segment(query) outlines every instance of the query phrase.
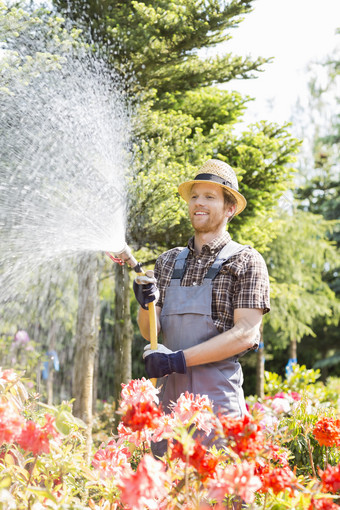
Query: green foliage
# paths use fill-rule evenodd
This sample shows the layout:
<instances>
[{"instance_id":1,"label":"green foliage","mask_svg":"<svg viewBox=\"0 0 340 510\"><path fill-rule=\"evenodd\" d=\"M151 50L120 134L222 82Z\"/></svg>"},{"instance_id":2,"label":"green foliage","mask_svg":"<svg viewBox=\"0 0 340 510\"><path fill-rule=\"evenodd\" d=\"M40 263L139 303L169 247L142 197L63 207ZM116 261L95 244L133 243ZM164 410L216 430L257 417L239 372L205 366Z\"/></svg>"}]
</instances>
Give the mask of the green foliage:
<instances>
[{"instance_id":1,"label":"green foliage","mask_svg":"<svg viewBox=\"0 0 340 510\"><path fill-rule=\"evenodd\" d=\"M339 264L340 230L340 192L339 151L340 145L339 132L340 128L339 115L340 98L339 93L340 76L339 57L339 49L337 47L325 61L314 65L311 71L310 90L308 116L303 127L310 131L309 150L306 158L301 160L301 177L296 195L301 201L301 209L320 215L331 222L327 234L328 239L333 243L336 248L337 262L333 264L326 263L322 276L324 284L328 286L335 294L333 309L333 320L329 320L328 313L323 317L315 317L312 325L312 329L319 341L315 342L308 331L303 341L309 348L301 351L301 357L305 362L309 361L322 369L324 379L331 373L337 376L340 372L339 355L339 315L336 310L339 305L340 287ZM320 80L319 69L322 69L322 76L326 75L326 79Z\"/></svg>"},{"instance_id":2,"label":"green foliage","mask_svg":"<svg viewBox=\"0 0 340 510\"><path fill-rule=\"evenodd\" d=\"M336 412L334 412L338 404L339 379L330 380L327 384L317 381L321 375L319 370L307 369L305 365L294 364L291 373L284 378L273 372L265 372L265 391L266 397L288 399L292 391L300 400L292 401L290 411L282 414L277 430L281 435L283 443L288 448L292 455L290 462L292 466L296 467L298 473L306 476L318 466L322 469L326 468L327 464L336 465L340 460L339 448L334 444L333 448L321 446L313 435L313 429L318 418L325 416L336 418Z\"/></svg>"},{"instance_id":3,"label":"green foliage","mask_svg":"<svg viewBox=\"0 0 340 510\"><path fill-rule=\"evenodd\" d=\"M329 241L327 234L332 225L321 216L302 211L293 211L293 214L281 214L280 219L276 220L277 228L276 238L271 242L266 260L272 281L272 309L267 324L286 345L291 338L299 340L306 334L315 335L312 328L314 320L319 317L334 323L339 316L340 308L335 299L335 294L324 279L326 265L333 268L336 263L337 255L334 245ZM272 333L267 328L267 334L270 338Z\"/></svg>"},{"instance_id":4,"label":"green foliage","mask_svg":"<svg viewBox=\"0 0 340 510\"><path fill-rule=\"evenodd\" d=\"M266 395L273 396L281 391L284 392L292 391L299 392L303 391L308 392L320 376L320 370L307 369L306 366L295 364L292 368L292 372L284 379L279 375L277 373L265 371L264 375L265 379L264 390Z\"/></svg>"},{"instance_id":5,"label":"green foliage","mask_svg":"<svg viewBox=\"0 0 340 510\"><path fill-rule=\"evenodd\" d=\"M250 98L243 98L238 92L222 90L213 86L237 78L249 78L262 69L265 59L243 59L227 53L231 30L238 26L242 18L251 8L251 1L219 1L197 2L193 0L143 2L131 1L114 3L92 0L86 3L75 1L71 5L64 0L55 0L55 5L71 18L77 27L81 26L87 42L93 45L109 64L120 73L136 107L134 130L134 156L133 167L129 180L129 202L127 228L127 240L143 263L152 263L162 251L177 245L185 246L192 232L185 204L176 193L179 182L192 178L197 169L209 158L214 157L227 161L236 170L240 184L240 191L247 197L248 205L244 212L230 224L229 230L234 239L265 252L280 226L272 220L278 199L292 184L293 166L300 142L291 136L288 125L281 126L264 122L251 126L241 134L234 134L233 127L240 120ZM218 44L225 42L223 51L218 52ZM202 50L210 48L211 52L205 56Z\"/></svg>"},{"instance_id":6,"label":"green foliage","mask_svg":"<svg viewBox=\"0 0 340 510\"><path fill-rule=\"evenodd\" d=\"M10 7L0 0L0 43L2 43L2 52L0 64L0 72L1 84L0 93L6 93L13 94L13 83L26 85L40 73L52 71L62 65L67 55L79 45L80 30L74 28L69 31L65 28L63 18L51 15L50 11L46 9L38 9L32 12L14 6Z\"/></svg>"},{"instance_id":7,"label":"green foliage","mask_svg":"<svg viewBox=\"0 0 340 510\"><path fill-rule=\"evenodd\" d=\"M267 219L278 198L287 187L291 178L293 157L299 143L291 137L287 128L265 123L255 126L240 136L232 135L232 127L240 118L249 98L242 98L239 93L212 88L212 84L223 83L233 78L249 76L249 70L259 70L262 59L252 62L228 55L203 59L199 50L215 46L229 37L227 32L241 21L240 16L250 11L251 2L235 1L228 3L213 1L196 3L192 0L182 0L178 2L140 2L132 1L115 4L91 2L73 2L71 7L62 0L55 4L66 11L72 19L86 28L83 33L90 43L95 41L111 66L124 70L124 77L133 72L134 86L127 80L126 85L129 90L137 90L140 101L134 129L135 139L135 155L130 187L130 203L128 223L128 238L137 250L146 245L156 253L177 244L185 244L191 231L185 207L176 194L178 184L183 180L191 177L198 167L209 157L219 157L227 160L237 170L241 183L241 192L245 193L249 205L240 222L237 218L230 231L237 230L237 236L263 250L273 234Z\"/></svg>"},{"instance_id":8,"label":"green foliage","mask_svg":"<svg viewBox=\"0 0 340 510\"><path fill-rule=\"evenodd\" d=\"M266 251L282 226L272 219L278 199L292 184L294 158L300 143L290 135L288 125L281 126L264 122L251 126L239 135L234 132L235 124L240 120L249 100L238 93L219 89L215 85L237 78L249 78L262 69L265 59L240 58L226 52L217 54L218 44L228 41L231 32L251 9L252 2L245 0L198 2L194 0L143 2L134 1L116 2L91 0L87 2L56 0L55 5L63 10L65 19L41 10L31 13L18 9L3 9L4 28L0 33L5 34L8 53L4 73L8 91L18 69L22 80L29 80L37 72L41 72L62 64L63 58L79 44L80 29L84 38L122 77L129 97L135 105L133 170L129 178L129 203L127 238L143 262L153 262L159 253L176 245L185 245L192 232L184 202L178 196L177 187L180 182L193 176L199 166L212 156L229 162L237 171L241 192L247 197L248 205L240 217L236 217L229 227L231 235L238 241L250 244L262 252ZM71 303L62 317L61 298L53 285L50 295L48 318L31 306L35 316L31 323L41 324L41 338L47 337L51 322L57 309L59 337L72 344L75 307L74 286L59 281L57 287L70 289ZM107 287L102 286L101 353L106 362L112 354L112 301ZM19 56L10 51L12 38L17 41L35 33L40 37L28 37L33 42ZM109 390L112 378L106 367L105 392ZM204 56L203 49L211 49L216 56ZM70 29L66 15L73 19L75 27ZM300 317L300 329L304 327L304 318ZM58 304L53 306L53 296Z\"/></svg>"},{"instance_id":9,"label":"green foliage","mask_svg":"<svg viewBox=\"0 0 340 510\"><path fill-rule=\"evenodd\" d=\"M90 43L94 42L111 65L125 77L133 76L133 90L139 92L153 88L157 90L157 96L161 98L169 92L183 91L227 81L237 77L247 78L269 59L258 58L254 61L248 57L242 58L228 54L221 56L203 58L199 50L215 46L229 38L226 32L239 24L243 15L251 10L251 0L234 0L230 2L211 0L204 2L193 0L173 0L166 2L162 0L140 2L133 0L111 3L113 2L91 0L85 4L79 0L73 1L71 5L64 0L55 0L55 5L64 10L78 25L86 26L85 33Z\"/></svg>"},{"instance_id":10,"label":"green foliage","mask_svg":"<svg viewBox=\"0 0 340 510\"><path fill-rule=\"evenodd\" d=\"M41 363L45 360L40 352L39 346L34 340L30 340L28 343L24 344L14 341L14 335L9 334L5 335L3 333L0 337L0 366L11 366L16 372L25 374L25 379L30 382L30 384L36 384L37 372L41 367Z\"/></svg>"},{"instance_id":11,"label":"green foliage","mask_svg":"<svg viewBox=\"0 0 340 510\"><path fill-rule=\"evenodd\" d=\"M294 153L298 151L299 142L288 133L287 126L280 127L273 124L260 123L239 135L234 135L229 124L219 124L215 121L209 132L201 131L208 128L209 118L202 121L201 127L197 123L202 119L174 110L162 114L148 110L146 118L142 116L141 125L147 131L140 134L141 142L135 157L134 166L135 175L131 180L131 202L128 226L129 240L139 249L147 243L147 247L157 251L177 245L184 245L191 234L191 228L187 215L186 203L177 195L177 187L180 182L192 178L195 172L210 156L228 161L235 169L238 175L241 192L247 197L248 205L244 212L233 220L229 228L232 235L239 241L250 244L262 251L266 250L268 244L275 235L277 226L273 225L270 218L282 193L291 185L292 169L290 165L294 160ZM205 96L206 104L212 96ZM157 133L152 133L157 128Z\"/></svg>"}]
</instances>

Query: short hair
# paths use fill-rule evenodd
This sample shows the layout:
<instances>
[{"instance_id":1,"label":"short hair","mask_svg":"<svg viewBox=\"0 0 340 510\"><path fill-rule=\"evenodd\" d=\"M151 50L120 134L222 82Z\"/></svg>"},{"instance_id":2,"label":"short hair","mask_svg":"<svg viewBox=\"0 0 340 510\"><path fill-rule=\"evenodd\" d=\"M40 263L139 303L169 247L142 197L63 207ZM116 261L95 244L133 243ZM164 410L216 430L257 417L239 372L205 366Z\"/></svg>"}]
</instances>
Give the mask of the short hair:
<instances>
[{"instance_id":1,"label":"short hair","mask_svg":"<svg viewBox=\"0 0 340 510\"><path fill-rule=\"evenodd\" d=\"M227 188L222 187L223 194L224 198L224 205L227 206L237 206L237 201L233 194L226 189ZM228 223L232 220L235 214L235 212L233 215L228 218ZM236 208L235 211L236 213Z\"/></svg>"}]
</instances>

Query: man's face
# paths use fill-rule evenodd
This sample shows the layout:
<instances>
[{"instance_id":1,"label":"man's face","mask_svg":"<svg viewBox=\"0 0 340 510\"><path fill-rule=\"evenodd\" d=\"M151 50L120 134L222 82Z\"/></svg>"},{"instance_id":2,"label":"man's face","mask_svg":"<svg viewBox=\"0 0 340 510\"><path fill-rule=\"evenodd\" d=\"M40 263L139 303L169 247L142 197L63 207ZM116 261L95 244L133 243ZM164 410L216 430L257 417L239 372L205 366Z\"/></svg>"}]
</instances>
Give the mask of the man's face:
<instances>
[{"instance_id":1,"label":"man's face","mask_svg":"<svg viewBox=\"0 0 340 510\"><path fill-rule=\"evenodd\" d=\"M225 229L228 217L233 213L233 206L225 205L223 192L221 187L213 183L198 183L193 185L188 203L189 209L189 216L195 232L200 233L220 233L220 231Z\"/></svg>"}]
</instances>

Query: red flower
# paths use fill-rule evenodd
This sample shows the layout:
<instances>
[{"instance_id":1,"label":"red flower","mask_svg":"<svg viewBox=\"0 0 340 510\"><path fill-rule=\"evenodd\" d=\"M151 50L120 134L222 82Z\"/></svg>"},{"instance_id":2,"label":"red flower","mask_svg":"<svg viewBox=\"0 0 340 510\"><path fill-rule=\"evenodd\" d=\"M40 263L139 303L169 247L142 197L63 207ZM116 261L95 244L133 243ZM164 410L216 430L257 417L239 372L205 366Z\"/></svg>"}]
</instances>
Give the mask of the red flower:
<instances>
[{"instance_id":1,"label":"red flower","mask_svg":"<svg viewBox=\"0 0 340 510\"><path fill-rule=\"evenodd\" d=\"M145 427L151 429L158 429L160 419L163 415L162 409L157 407L154 403L150 402L137 402L137 403L129 405L125 414L122 419L122 423L125 427L129 427L133 431L139 431L144 429Z\"/></svg>"},{"instance_id":2,"label":"red flower","mask_svg":"<svg viewBox=\"0 0 340 510\"><path fill-rule=\"evenodd\" d=\"M206 447L201 444L197 438L193 446L192 453L185 454L183 446L180 442L175 443L172 447L170 459L173 460L178 458L195 468L203 482L209 478L213 478L218 462L218 458L214 457L212 454L208 453Z\"/></svg>"},{"instance_id":3,"label":"red flower","mask_svg":"<svg viewBox=\"0 0 340 510\"><path fill-rule=\"evenodd\" d=\"M25 426L20 435L17 439L18 444L26 451L31 451L34 455L38 455L42 453L49 453L49 440L48 433L42 429L39 425L32 421L27 421Z\"/></svg>"},{"instance_id":4,"label":"red flower","mask_svg":"<svg viewBox=\"0 0 340 510\"><path fill-rule=\"evenodd\" d=\"M312 498L310 506L309 505L308 510L338 510L339 506L336 504L330 499L326 498L316 499Z\"/></svg>"},{"instance_id":5,"label":"red flower","mask_svg":"<svg viewBox=\"0 0 340 510\"><path fill-rule=\"evenodd\" d=\"M282 468L278 466L277 468L273 468L268 471L264 471L261 473L262 485L262 491L267 492L270 488L275 495L288 489L291 495L293 496L294 492L293 486L297 481L296 477L292 471L287 467Z\"/></svg>"},{"instance_id":6,"label":"red flower","mask_svg":"<svg viewBox=\"0 0 340 510\"><path fill-rule=\"evenodd\" d=\"M290 453L288 449L284 449L284 447L276 445L271 442L267 441L266 446L267 452L266 452L268 460L269 460L277 467L289 467L289 455Z\"/></svg>"},{"instance_id":7,"label":"red flower","mask_svg":"<svg viewBox=\"0 0 340 510\"><path fill-rule=\"evenodd\" d=\"M255 468L255 472L254 470L255 475L259 476L260 479L263 485L264 476L270 472L271 468L270 464L267 463L262 460L261 460L257 462L256 461Z\"/></svg>"},{"instance_id":8,"label":"red flower","mask_svg":"<svg viewBox=\"0 0 340 510\"><path fill-rule=\"evenodd\" d=\"M340 491L340 463L336 466L332 466L328 465L325 471L319 470L320 477L322 482L322 487L324 492L336 493Z\"/></svg>"},{"instance_id":9,"label":"red flower","mask_svg":"<svg viewBox=\"0 0 340 510\"><path fill-rule=\"evenodd\" d=\"M327 417L322 417L316 422L313 430L313 434L315 438L321 446L326 446L331 447L336 446L340 446L340 419L335 419Z\"/></svg>"},{"instance_id":10,"label":"red flower","mask_svg":"<svg viewBox=\"0 0 340 510\"><path fill-rule=\"evenodd\" d=\"M220 416L219 418L222 425L224 435L233 451L239 455L240 457L255 458L258 453L264 449L265 438L262 427L247 415L240 419L233 418L226 416Z\"/></svg>"},{"instance_id":11,"label":"red flower","mask_svg":"<svg viewBox=\"0 0 340 510\"><path fill-rule=\"evenodd\" d=\"M20 434L24 423L24 418L16 412L12 406L8 403L0 403L0 445L4 443L10 444L13 443Z\"/></svg>"},{"instance_id":12,"label":"red flower","mask_svg":"<svg viewBox=\"0 0 340 510\"><path fill-rule=\"evenodd\" d=\"M17 441L20 447L27 451L31 451L35 455L39 455L42 453L49 453L50 449L50 439L59 436L53 425L54 421L53 417L47 414L45 416L46 421L45 425L41 427L33 421L27 421L19 437L17 437Z\"/></svg>"}]
</instances>

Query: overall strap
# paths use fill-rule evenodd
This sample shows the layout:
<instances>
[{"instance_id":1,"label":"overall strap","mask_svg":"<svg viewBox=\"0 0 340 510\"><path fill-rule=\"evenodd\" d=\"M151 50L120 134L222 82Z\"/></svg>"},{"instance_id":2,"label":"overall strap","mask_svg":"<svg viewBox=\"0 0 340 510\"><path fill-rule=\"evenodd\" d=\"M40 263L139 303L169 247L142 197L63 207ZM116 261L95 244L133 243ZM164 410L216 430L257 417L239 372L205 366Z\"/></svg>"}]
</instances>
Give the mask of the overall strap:
<instances>
[{"instance_id":1,"label":"overall strap","mask_svg":"<svg viewBox=\"0 0 340 510\"><path fill-rule=\"evenodd\" d=\"M178 254L176 258L175 264L171 278L177 280L177 279L181 280L184 274L186 266L186 260L188 256L189 252L189 248L183 248Z\"/></svg>"},{"instance_id":2,"label":"overall strap","mask_svg":"<svg viewBox=\"0 0 340 510\"><path fill-rule=\"evenodd\" d=\"M230 258L234 255L244 250L249 245L242 245L232 240L230 240L222 249L218 254L214 262L206 274L205 279L209 279L213 280L217 276L223 264Z\"/></svg>"}]
</instances>

